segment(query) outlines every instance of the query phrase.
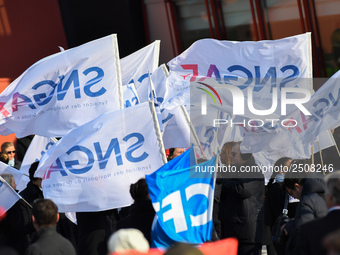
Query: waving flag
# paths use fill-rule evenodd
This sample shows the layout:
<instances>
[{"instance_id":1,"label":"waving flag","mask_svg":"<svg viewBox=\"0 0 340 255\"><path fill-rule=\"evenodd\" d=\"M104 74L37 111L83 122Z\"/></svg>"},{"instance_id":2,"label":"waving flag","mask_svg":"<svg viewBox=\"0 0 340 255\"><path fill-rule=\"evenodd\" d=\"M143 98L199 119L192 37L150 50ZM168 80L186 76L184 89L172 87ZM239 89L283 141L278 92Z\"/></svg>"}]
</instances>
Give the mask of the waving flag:
<instances>
[{"instance_id":1,"label":"waving flag","mask_svg":"<svg viewBox=\"0 0 340 255\"><path fill-rule=\"evenodd\" d=\"M26 188L27 183L30 181L28 175L26 175L22 172L0 161L0 174L12 174L15 181L17 185L17 190L20 191L21 191Z\"/></svg>"},{"instance_id":2,"label":"waving flag","mask_svg":"<svg viewBox=\"0 0 340 255\"><path fill-rule=\"evenodd\" d=\"M311 148L318 136L324 131L336 128L336 127L340 126L340 106L339 102L340 96L340 71L338 71L324 84L322 85L305 105L305 108L309 111L310 115L306 115L302 111L298 110L286 116L285 119L292 119L296 121L297 125L289 128L290 124L284 127L280 127L283 131L280 132L286 132L293 148L303 157L308 158L311 154Z\"/></svg>"},{"instance_id":3,"label":"waving flag","mask_svg":"<svg viewBox=\"0 0 340 255\"><path fill-rule=\"evenodd\" d=\"M168 63L170 72L167 83L167 93L162 107L170 109L178 105L187 105L201 102L201 95L207 95L207 104L220 110L230 113L231 107L233 103L239 106L236 110L242 112L242 103L247 103L248 93L251 92L253 105L265 109L270 109L275 90L279 91L285 87L297 87L312 90L312 73L311 40L310 33L304 34L281 39L253 42L220 41L212 39L199 40L192 44L188 49ZM217 85L207 84L208 80L214 80ZM250 114L247 107L244 114ZM298 78L310 78L303 80Z\"/></svg>"},{"instance_id":4,"label":"waving flag","mask_svg":"<svg viewBox=\"0 0 340 255\"><path fill-rule=\"evenodd\" d=\"M149 188L149 193L158 218L152 231L152 247L167 247L176 242L186 242L196 244L200 244L211 239L212 231L212 210L214 195L214 173L203 170L211 167L215 167L216 157L198 165L190 164L192 148L169 162L152 174L146 176L146 180Z\"/></svg>"},{"instance_id":5,"label":"waving flag","mask_svg":"<svg viewBox=\"0 0 340 255\"><path fill-rule=\"evenodd\" d=\"M133 201L129 192L130 184L135 182L156 170L166 162L165 150L163 146L154 108L152 103L146 102L118 111L104 113L94 120L82 126L72 130L47 151L41 159L35 176L44 178L42 185L45 198L51 198L58 206L61 212L101 211L130 205Z\"/></svg>"},{"instance_id":6,"label":"waving flag","mask_svg":"<svg viewBox=\"0 0 340 255\"><path fill-rule=\"evenodd\" d=\"M74 48L57 53L40 60L29 68L0 94L0 135L7 135L14 132L18 138L33 134L49 137L59 137L64 135L71 129L77 127L94 119L104 112L123 109L123 98L121 88L120 66L117 41L116 35L110 35Z\"/></svg>"},{"instance_id":7,"label":"waving flag","mask_svg":"<svg viewBox=\"0 0 340 255\"><path fill-rule=\"evenodd\" d=\"M6 212L8 210L21 198L19 194L0 176L0 207L2 207L6 210L5 211L1 210L0 212L0 216Z\"/></svg>"},{"instance_id":8,"label":"waving flag","mask_svg":"<svg viewBox=\"0 0 340 255\"><path fill-rule=\"evenodd\" d=\"M153 101L157 117L159 125L161 131L163 131L162 116L161 112L160 107L161 102L159 102L157 97L155 88L153 83L151 77L150 73L148 73L148 77L149 93L149 100L152 101Z\"/></svg>"},{"instance_id":9,"label":"waving flag","mask_svg":"<svg viewBox=\"0 0 340 255\"><path fill-rule=\"evenodd\" d=\"M159 59L160 40L155 40L154 42L135 52L125 57L120 60L121 65L122 81L122 85L126 85L130 83L134 83L136 87L137 91L145 79L147 82L148 72L152 72L158 67Z\"/></svg>"},{"instance_id":10,"label":"waving flag","mask_svg":"<svg viewBox=\"0 0 340 255\"><path fill-rule=\"evenodd\" d=\"M161 103L163 103L165 94L166 94L166 81L169 74L165 64L162 64L156 69L151 73L151 79L154 85L156 92L157 96L157 100ZM150 89L149 84L145 81L147 80L143 80L143 83L139 87L137 90L138 95L142 103L148 100L150 93ZM162 105L160 109L163 109Z\"/></svg>"},{"instance_id":11,"label":"waving flag","mask_svg":"<svg viewBox=\"0 0 340 255\"><path fill-rule=\"evenodd\" d=\"M124 103L124 108L127 108L136 105L136 104L140 103L140 101L137 92L133 83L131 83L123 87L123 91Z\"/></svg>"},{"instance_id":12,"label":"waving flag","mask_svg":"<svg viewBox=\"0 0 340 255\"><path fill-rule=\"evenodd\" d=\"M20 172L21 172L27 175L29 174L29 169L32 163L39 161L43 154L52 146L53 146L56 140L51 138L35 135L30 144L25 154L23 161L21 165Z\"/></svg>"},{"instance_id":13,"label":"waving flag","mask_svg":"<svg viewBox=\"0 0 340 255\"><path fill-rule=\"evenodd\" d=\"M191 145L191 141L195 141L194 144L199 142L193 138L191 140L190 118L186 111L185 106L179 106L169 111L164 108L162 112L163 122L163 128L164 130L162 136L165 149L174 148L189 148Z\"/></svg>"},{"instance_id":14,"label":"waving flag","mask_svg":"<svg viewBox=\"0 0 340 255\"><path fill-rule=\"evenodd\" d=\"M279 150L283 148L291 150L291 154L287 154L286 156L291 156L294 158L309 158L312 153L312 147L317 139L318 136L322 136L323 132L340 126L340 104L338 103L340 96L340 83L339 81L340 71L338 71L320 88L316 92L304 106L310 114L305 114L302 110L298 109L282 117L278 121L280 124L277 129L271 130L271 132L264 132L259 129L255 135L250 135L246 134L242 143L241 144L241 151L246 152L254 152L275 150Z\"/></svg>"}]
</instances>

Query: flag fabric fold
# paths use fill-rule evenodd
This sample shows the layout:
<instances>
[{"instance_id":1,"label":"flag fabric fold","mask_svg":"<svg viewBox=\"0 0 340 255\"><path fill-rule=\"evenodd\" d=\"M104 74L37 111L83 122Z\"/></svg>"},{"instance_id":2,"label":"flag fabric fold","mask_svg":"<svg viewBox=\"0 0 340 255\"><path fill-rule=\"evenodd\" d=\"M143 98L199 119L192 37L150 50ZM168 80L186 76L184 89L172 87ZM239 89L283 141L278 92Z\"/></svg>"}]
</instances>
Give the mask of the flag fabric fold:
<instances>
[{"instance_id":1,"label":"flag fabric fold","mask_svg":"<svg viewBox=\"0 0 340 255\"><path fill-rule=\"evenodd\" d=\"M0 174L12 174L17 186L17 190L20 191L21 191L26 188L27 183L30 181L28 174L23 173L22 171L18 171L18 170L0 161Z\"/></svg>"},{"instance_id":2,"label":"flag fabric fold","mask_svg":"<svg viewBox=\"0 0 340 255\"><path fill-rule=\"evenodd\" d=\"M120 66L117 39L116 35L110 35L68 50L63 51L47 57L39 61L30 67L0 94L0 135L7 135L14 132L18 138L33 134L49 137L60 137L64 135L70 130L92 120L104 112L123 109L123 99L121 85Z\"/></svg>"},{"instance_id":3,"label":"flag fabric fold","mask_svg":"<svg viewBox=\"0 0 340 255\"><path fill-rule=\"evenodd\" d=\"M156 121L153 104L149 101L122 110L106 113L78 128L72 130L47 151L41 159L35 176L44 178L42 183L44 196L52 199L58 206L61 212L98 211L127 206L133 202L129 192L130 184L135 182L156 170L166 162L165 153Z\"/></svg>"},{"instance_id":4,"label":"flag fabric fold","mask_svg":"<svg viewBox=\"0 0 340 255\"><path fill-rule=\"evenodd\" d=\"M0 176L0 207L2 207L6 210L5 211L1 210L0 212L0 216L1 216L7 211L21 198L19 194Z\"/></svg>"}]
</instances>

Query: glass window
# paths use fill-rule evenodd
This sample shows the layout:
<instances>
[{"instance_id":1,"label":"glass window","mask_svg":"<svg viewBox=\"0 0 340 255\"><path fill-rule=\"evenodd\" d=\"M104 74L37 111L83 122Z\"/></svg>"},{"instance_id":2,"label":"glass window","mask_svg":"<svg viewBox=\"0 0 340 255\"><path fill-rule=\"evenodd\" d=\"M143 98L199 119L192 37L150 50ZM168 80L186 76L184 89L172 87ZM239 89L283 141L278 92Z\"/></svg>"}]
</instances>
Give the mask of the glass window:
<instances>
[{"instance_id":1,"label":"glass window","mask_svg":"<svg viewBox=\"0 0 340 255\"><path fill-rule=\"evenodd\" d=\"M315 0L315 5L316 13L321 41L324 57L327 78L335 73L339 69L340 65L340 1L336 0Z\"/></svg>"},{"instance_id":2,"label":"glass window","mask_svg":"<svg viewBox=\"0 0 340 255\"><path fill-rule=\"evenodd\" d=\"M256 36L254 30L252 15L251 9L250 5L249 0L218 0L222 8L223 14L224 25L226 34L226 40L243 41L249 41L256 40Z\"/></svg>"},{"instance_id":3,"label":"glass window","mask_svg":"<svg viewBox=\"0 0 340 255\"><path fill-rule=\"evenodd\" d=\"M268 39L273 39L273 40L300 34L304 32L301 26L301 22L299 13L299 9L298 5L297 0L264 0L264 7L263 5L266 20L267 22L267 27Z\"/></svg>"},{"instance_id":4,"label":"glass window","mask_svg":"<svg viewBox=\"0 0 340 255\"><path fill-rule=\"evenodd\" d=\"M180 41L182 49L183 50L187 49L191 44L197 40L205 38L211 38L208 15L205 3L205 0L173 0L175 16L177 20L177 23L179 30Z\"/></svg>"}]
</instances>

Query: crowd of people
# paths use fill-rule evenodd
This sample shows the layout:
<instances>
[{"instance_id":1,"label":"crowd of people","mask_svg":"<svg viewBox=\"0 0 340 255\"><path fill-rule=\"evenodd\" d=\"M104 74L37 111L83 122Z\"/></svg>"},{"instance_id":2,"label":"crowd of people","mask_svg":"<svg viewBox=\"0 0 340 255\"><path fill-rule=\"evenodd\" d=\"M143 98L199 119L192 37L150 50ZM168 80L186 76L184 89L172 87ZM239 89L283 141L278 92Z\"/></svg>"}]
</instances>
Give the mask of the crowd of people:
<instances>
[{"instance_id":1,"label":"crowd of people","mask_svg":"<svg viewBox=\"0 0 340 255\"><path fill-rule=\"evenodd\" d=\"M238 255L261 254L262 246L267 246L267 255L284 254L340 254L340 172L337 168L319 173L313 171L311 158L303 160L284 157L275 162L276 170L266 185L262 171L247 173L239 171L232 173L218 173L216 180L213 214L213 232L211 242L232 237L238 239ZM42 179L33 177L39 162L34 162L29 169L30 180L25 189L20 192L21 199L8 210L5 217L0 222L0 254L63 254L94 255L119 254L132 249L146 254L152 246L151 228L155 217L155 212L148 191L148 186L144 178L130 185L130 193L135 203L128 207L98 212L77 212L74 222L66 213L58 213L58 206L52 201L44 198L41 187ZM255 159L251 153L240 153L240 142L229 142L223 145L220 155L221 164L234 166L238 169L248 166L256 166ZM6 142L1 147L0 160L13 167L20 166L20 161L14 158L16 151L13 143ZM204 254L198 248L189 244L175 243L164 254ZM171 148L168 153L168 161L182 154L184 148ZM12 174L2 174L1 177L16 191L16 184ZM284 211L287 216L285 222L277 226L278 220ZM275 240L274 226L279 230L280 238ZM293 171L295 165L302 166L303 171ZM224 254L229 254L227 249Z\"/></svg>"}]
</instances>

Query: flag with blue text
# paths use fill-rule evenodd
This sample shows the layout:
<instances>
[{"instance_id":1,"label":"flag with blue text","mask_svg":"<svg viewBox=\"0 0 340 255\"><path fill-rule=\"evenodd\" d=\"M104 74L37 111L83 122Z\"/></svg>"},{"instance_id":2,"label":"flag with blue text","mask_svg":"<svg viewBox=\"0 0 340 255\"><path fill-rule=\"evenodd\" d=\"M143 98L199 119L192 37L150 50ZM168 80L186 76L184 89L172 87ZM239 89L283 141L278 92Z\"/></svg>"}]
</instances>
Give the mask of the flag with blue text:
<instances>
[{"instance_id":1,"label":"flag with blue text","mask_svg":"<svg viewBox=\"0 0 340 255\"><path fill-rule=\"evenodd\" d=\"M137 91L144 81L147 81L148 72L153 72L158 66L159 60L160 40L155 40L154 42L131 54L125 57L120 60L121 66L122 80L122 84L126 85L130 83L134 83Z\"/></svg>"},{"instance_id":2,"label":"flag with blue text","mask_svg":"<svg viewBox=\"0 0 340 255\"><path fill-rule=\"evenodd\" d=\"M64 135L70 130L94 119L104 112L123 109L123 100L117 39L116 35L110 35L68 50L63 51L47 57L39 61L30 67L0 94L0 135L7 135L14 132L18 138L33 134L49 137L59 137Z\"/></svg>"},{"instance_id":3,"label":"flag with blue text","mask_svg":"<svg viewBox=\"0 0 340 255\"><path fill-rule=\"evenodd\" d=\"M123 87L123 92L124 104L124 108L127 108L135 105L139 103L140 103L140 101L137 92L133 83L131 83Z\"/></svg>"},{"instance_id":4,"label":"flag with blue text","mask_svg":"<svg viewBox=\"0 0 340 255\"><path fill-rule=\"evenodd\" d=\"M28 175L29 173L29 169L32 163L37 162L35 161L40 161L40 159L43 155L50 147L54 145L56 138L55 140L51 138L35 135L30 144L26 152L20 168L20 172L21 172Z\"/></svg>"},{"instance_id":5,"label":"flag with blue text","mask_svg":"<svg viewBox=\"0 0 340 255\"><path fill-rule=\"evenodd\" d=\"M168 63L170 73L167 82L167 93L162 106L169 109L178 105L201 104L201 96L207 96L206 102L209 106L217 108L230 114L242 114L249 117L254 116L257 112L266 110L275 116L281 106L272 107L273 98L277 96L282 88L303 88L307 90L312 90L312 79L311 33L303 34L276 40L267 40L255 42L247 41L241 42L206 39L199 40L192 44L188 49ZM252 109L243 106L250 98Z\"/></svg>"},{"instance_id":6,"label":"flag with blue text","mask_svg":"<svg viewBox=\"0 0 340 255\"><path fill-rule=\"evenodd\" d=\"M41 159L35 176L44 178L42 184L44 196L51 199L58 205L60 212L101 211L130 205L133 201L129 192L130 184L135 182L156 170L166 162L165 150L163 146L154 108L152 102L146 102L122 110L105 113L92 121L72 130L47 151Z\"/></svg>"}]
</instances>

